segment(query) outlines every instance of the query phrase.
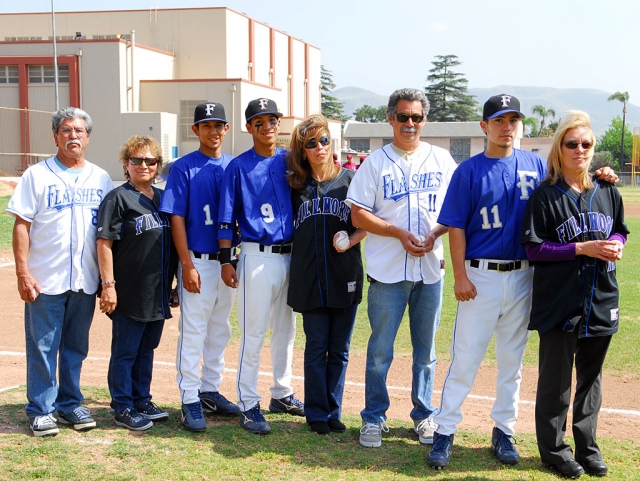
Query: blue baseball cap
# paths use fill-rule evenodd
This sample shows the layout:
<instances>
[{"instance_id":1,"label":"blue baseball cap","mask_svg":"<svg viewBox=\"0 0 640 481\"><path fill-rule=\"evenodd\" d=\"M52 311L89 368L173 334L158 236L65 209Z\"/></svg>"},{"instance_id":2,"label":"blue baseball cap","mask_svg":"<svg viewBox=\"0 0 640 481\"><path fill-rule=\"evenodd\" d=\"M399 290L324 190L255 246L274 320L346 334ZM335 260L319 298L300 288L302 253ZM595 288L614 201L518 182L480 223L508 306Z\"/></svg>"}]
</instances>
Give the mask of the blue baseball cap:
<instances>
[{"instance_id":1,"label":"blue baseball cap","mask_svg":"<svg viewBox=\"0 0 640 481\"><path fill-rule=\"evenodd\" d=\"M270 99L264 98L260 98L255 100L250 101L245 111L245 116L247 124L253 118L259 115L268 114L274 115L281 118L283 114L279 112L276 102Z\"/></svg>"},{"instance_id":2,"label":"blue baseball cap","mask_svg":"<svg viewBox=\"0 0 640 481\"><path fill-rule=\"evenodd\" d=\"M522 120L525 116L520 110L520 101L514 96L506 94L499 94L501 95L492 96L485 102L483 110L483 120L489 120L504 114L512 112L517 113Z\"/></svg>"},{"instance_id":3,"label":"blue baseball cap","mask_svg":"<svg viewBox=\"0 0 640 481\"><path fill-rule=\"evenodd\" d=\"M197 105L194 112L194 125L206 121L221 121L225 123L228 123L226 119L225 110L222 104L218 103L210 102L205 102Z\"/></svg>"}]
</instances>

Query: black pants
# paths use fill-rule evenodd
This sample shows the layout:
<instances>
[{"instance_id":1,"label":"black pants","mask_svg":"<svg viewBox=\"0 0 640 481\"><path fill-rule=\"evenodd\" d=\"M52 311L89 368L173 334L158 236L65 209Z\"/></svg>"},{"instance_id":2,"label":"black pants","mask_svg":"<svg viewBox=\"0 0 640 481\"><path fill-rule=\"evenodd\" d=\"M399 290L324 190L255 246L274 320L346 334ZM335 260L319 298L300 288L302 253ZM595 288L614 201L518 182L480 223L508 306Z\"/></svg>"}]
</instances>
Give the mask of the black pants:
<instances>
[{"instance_id":1,"label":"black pants","mask_svg":"<svg viewBox=\"0 0 640 481\"><path fill-rule=\"evenodd\" d=\"M536 399L535 417L537 441L542 462L548 464L557 464L572 458L571 447L564 442L567 414L570 402L573 366L575 361L577 383L573 406L573 422L572 427L576 448L576 461L593 461L602 459L596 440L597 420L602 401L601 384L601 375L602 367L612 336L578 338L578 327L572 332L566 332L556 329L540 336L539 357L539 375Z\"/></svg>"}]
</instances>

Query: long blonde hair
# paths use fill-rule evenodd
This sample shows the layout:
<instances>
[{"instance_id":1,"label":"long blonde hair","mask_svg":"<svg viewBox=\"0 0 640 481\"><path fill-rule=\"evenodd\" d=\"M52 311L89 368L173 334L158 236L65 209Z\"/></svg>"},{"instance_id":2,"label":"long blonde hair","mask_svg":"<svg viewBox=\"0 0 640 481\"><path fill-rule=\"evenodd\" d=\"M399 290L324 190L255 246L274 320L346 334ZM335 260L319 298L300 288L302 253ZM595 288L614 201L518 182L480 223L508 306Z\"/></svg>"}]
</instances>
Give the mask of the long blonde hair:
<instances>
[{"instance_id":1,"label":"long blonde hair","mask_svg":"<svg viewBox=\"0 0 640 481\"><path fill-rule=\"evenodd\" d=\"M287 180L292 188L299 191L302 190L312 175L311 167L305 153L305 146L309 140L320 134L330 136L328 121L325 117L319 114L315 114L308 117L295 127L292 134L290 145L290 150L287 156L287 163L288 167ZM337 178L341 171L341 167L334 165L331 146L329 146L328 155L328 161L324 167L326 171L326 179L332 179Z\"/></svg>"},{"instance_id":2,"label":"long blonde hair","mask_svg":"<svg viewBox=\"0 0 640 481\"><path fill-rule=\"evenodd\" d=\"M585 112L577 110L569 110L563 117L554 135L552 145L548 159L548 173L546 179L551 185L555 185L562 177L562 145L567 131L576 128L584 128L588 129L593 147L586 152L586 155L590 164L594 154L596 138L591 128L589 115ZM594 187L587 167L585 171L580 173L579 181L581 188L589 188Z\"/></svg>"}]
</instances>

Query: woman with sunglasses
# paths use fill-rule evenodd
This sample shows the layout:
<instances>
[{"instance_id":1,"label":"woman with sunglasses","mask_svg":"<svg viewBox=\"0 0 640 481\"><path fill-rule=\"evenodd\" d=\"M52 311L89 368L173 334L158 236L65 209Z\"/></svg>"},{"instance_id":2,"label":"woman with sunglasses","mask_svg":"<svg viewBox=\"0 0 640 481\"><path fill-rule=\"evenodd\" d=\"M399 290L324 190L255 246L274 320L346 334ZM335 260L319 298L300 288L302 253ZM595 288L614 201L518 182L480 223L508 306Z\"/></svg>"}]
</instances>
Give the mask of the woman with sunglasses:
<instances>
[{"instance_id":1,"label":"woman with sunglasses","mask_svg":"<svg viewBox=\"0 0 640 481\"><path fill-rule=\"evenodd\" d=\"M522 229L522 239L529 259L535 262L532 304L529 328L539 332L539 374L535 412L537 441L542 462L564 476L577 477L585 473L602 477L609 472L596 441L596 426L601 403L601 371L612 336L618 330L619 296L616 278L616 261L621 259L628 230L624 220L623 202L615 185L594 179L588 169L594 153L595 137L591 129L589 115L580 111L569 111L562 120L554 137L548 161L548 173L545 180L528 201ZM570 446L564 440L574 362L577 381L573 410L572 428L575 441L575 459Z\"/></svg>"},{"instance_id":2,"label":"woman with sunglasses","mask_svg":"<svg viewBox=\"0 0 640 481\"><path fill-rule=\"evenodd\" d=\"M98 237L97 242L98 261L101 276L100 309L112 319L112 336L111 355L108 372L108 384L112 399L111 407L115 410L115 424L138 432L151 428L154 420L168 419L168 413L158 408L151 400L150 387L152 376L154 351L160 342L165 319L171 318L170 299L171 286L176 266L168 215L159 211L162 191L151 184L162 169L162 153L157 140L149 136L133 136L121 147L120 158L127 182L107 194L101 203L97 216Z\"/></svg>"},{"instance_id":3,"label":"woman with sunglasses","mask_svg":"<svg viewBox=\"0 0 640 481\"><path fill-rule=\"evenodd\" d=\"M357 308L362 299L363 271L359 242L365 237L366 232L353 226L350 216L350 207L344 202L351 181L355 172L337 166L333 163L329 125L322 115L312 115L296 126L293 132L288 157L288 181L292 189L293 212L296 219L291 260L288 302L294 311L302 313L306 341L304 355L305 397L304 402L307 421L313 431L319 434L345 431L346 427L341 421L341 406L350 344Z\"/></svg>"}]
</instances>

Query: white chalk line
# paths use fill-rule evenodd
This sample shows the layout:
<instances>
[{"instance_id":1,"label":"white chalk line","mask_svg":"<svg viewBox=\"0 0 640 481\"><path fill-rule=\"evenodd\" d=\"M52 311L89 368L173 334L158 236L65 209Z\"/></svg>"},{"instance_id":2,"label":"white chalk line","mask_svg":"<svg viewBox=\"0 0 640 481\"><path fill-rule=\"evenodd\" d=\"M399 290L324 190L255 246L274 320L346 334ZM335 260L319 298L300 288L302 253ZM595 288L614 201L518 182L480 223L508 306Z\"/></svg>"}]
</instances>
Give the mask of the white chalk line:
<instances>
[{"instance_id":1,"label":"white chalk line","mask_svg":"<svg viewBox=\"0 0 640 481\"><path fill-rule=\"evenodd\" d=\"M608 408L601 408L601 412L620 415L640 417L640 411ZM469 394L467 397L476 400L491 402L495 401L494 397ZM22 352L0 351L0 356L26 357L26 353ZM399 386L387 386L387 390L397 391L410 392L412 388ZM160 361L154 361L154 365L169 367L175 367L175 363ZM346 381L345 385L364 388L365 384L360 382ZM109 362L109 358L87 357L85 360L103 362ZM535 401L524 400L520 400L518 404L525 405L535 405ZM270 377L274 376L271 372L259 371L260 376ZM237 370L232 368L225 368L224 372L237 373ZM0 388L0 393L4 391L16 388L20 386L14 386L6 388ZM298 380L304 380L303 376L294 376L292 378ZM433 394L441 394L441 391L434 390Z\"/></svg>"},{"instance_id":2,"label":"white chalk line","mask_svg":"<svg viewBox=\"0 0 640 481\"><path fill-rule=\"evenodd\" d=\"M12 266L16 265L15 264L15 262L9 262L11 263L0 264L0 268Z\"/></svg>"}]
</instances>

